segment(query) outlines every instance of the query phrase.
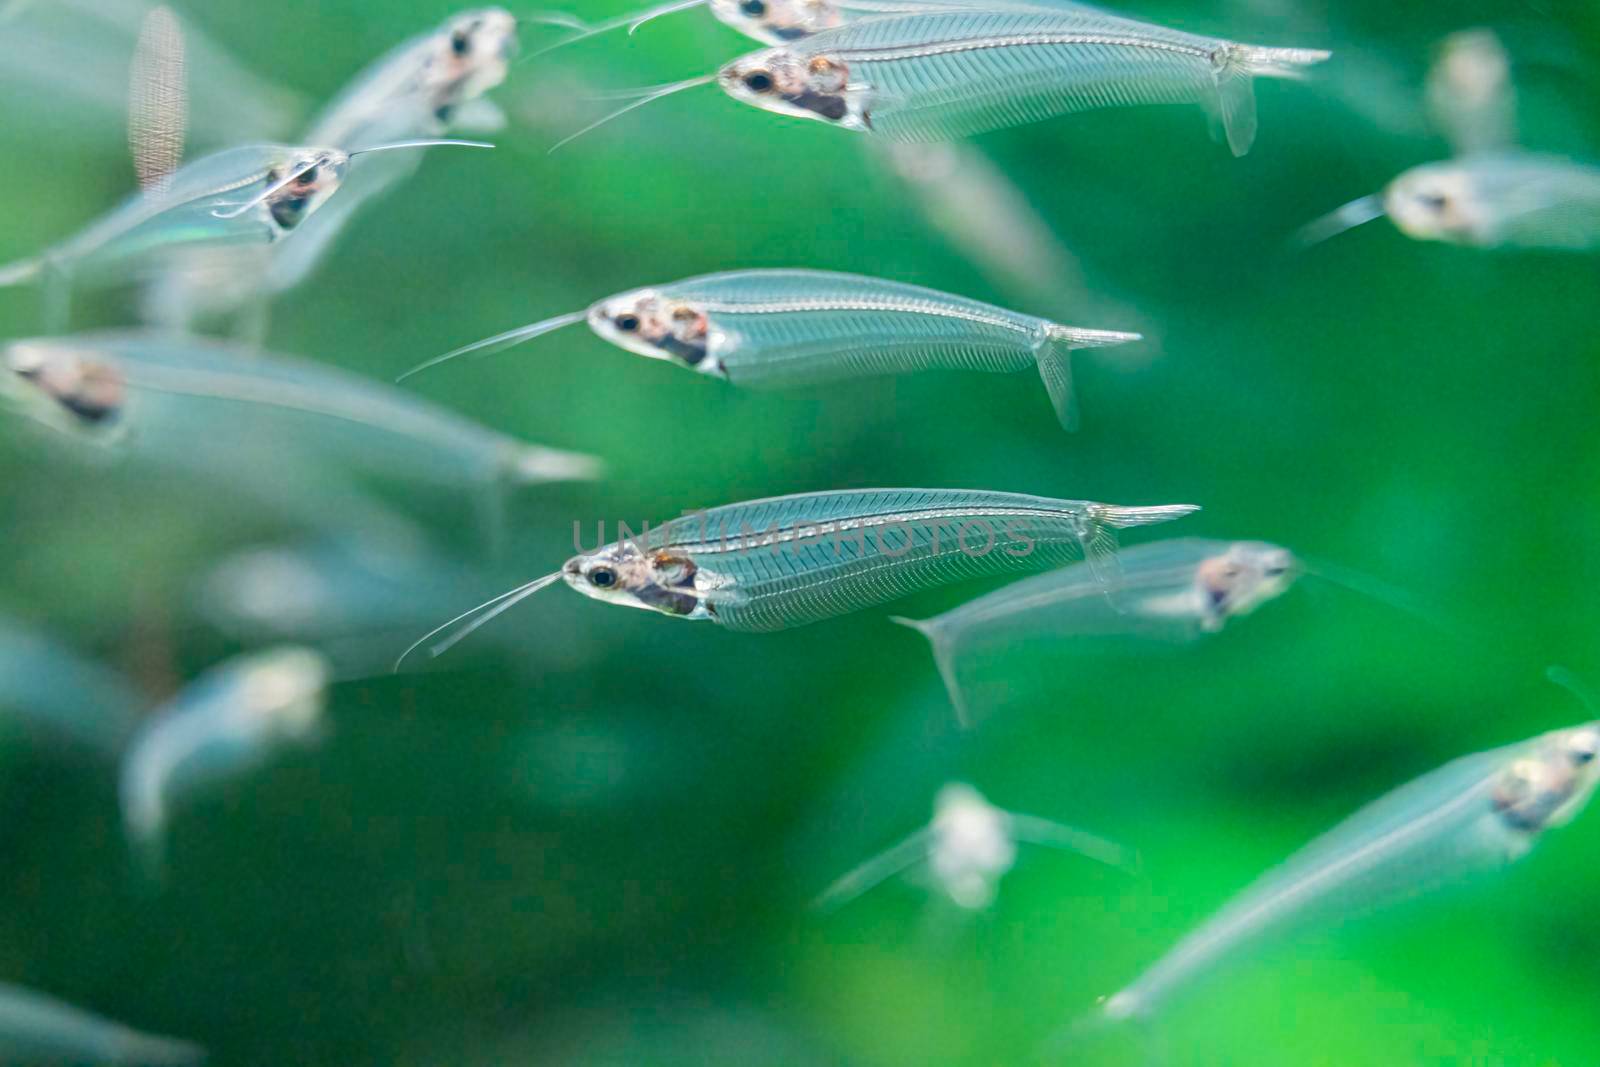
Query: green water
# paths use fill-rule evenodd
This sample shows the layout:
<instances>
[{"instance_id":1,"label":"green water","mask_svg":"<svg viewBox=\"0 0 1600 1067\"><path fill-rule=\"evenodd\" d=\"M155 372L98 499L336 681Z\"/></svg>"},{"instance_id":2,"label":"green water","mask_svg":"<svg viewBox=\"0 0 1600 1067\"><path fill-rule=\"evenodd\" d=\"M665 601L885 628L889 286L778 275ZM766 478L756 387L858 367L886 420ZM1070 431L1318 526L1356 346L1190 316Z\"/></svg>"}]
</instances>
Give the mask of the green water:
<instances>
[{"instance_id":1,"label":"green water","mask_svg":"<svg viewBox=\"0 0 1600 1067\"><path fill-rule=\"evenodd\" d=\"M1477 635L1470 642L1311 579L1215 638L1187 648L1085 652L1038 642L972 665L978 732L957 731L923 640L874 611L787 633L745 636L583 600L560 588L540 594L428 673L342 684L333 694L328 741L196 800L175 818L168 887L141 891L121 845L113 770L12 736L0 754L0 975L144 1028L200 1041L230 1065L988 1065L1038 1063L1041 1042L1126 982L1254 876L1360 804L1451 758L1581 720L1580 706L1539 677L1550 662L1600 680L1592 613L1600 568L1594 401L1600 382L1600 260L1475 252L1409 242L1382 221L1302 255L1283 250L1294 227L1447 150L1426 125L1419 95L1434 41L1457 28L1496 26L1517 58L1523 140L1539 149L1600 156L1600 9L1585 3L1149 2L1137 13L1254 42L1332 48L1337 58L1305 82L1260 85L1261 135L1250 156L1232 160L1189 107L1101 112L980 139L1078 259L1099 311L999 287L932 227L853 135L744 108L709 88L658 103L547 157L545 147L595 113L574 92L688 77L750 47L701 11L520 64L495 98L516 118L493 153L438 153L399 194L364 214L318 279L275 307L270 345L387 380L430 354L631 287L730 267L801 266L885 275L1153 340L1077 360L1084 429L1062 435L1036 376L932 375L781 394L745 394L609 347L580 329L407 384L491 427L608 459L605 482L521 494L499 581L546 574L571 552L573 522L665 520L685 509L783 493L863 486L981 487L1136 504L1194 501L1206 509L1172 534L1267 539L1401 584ZM1173 1066L1594 1065L1600 1045L1600 818L1591 813L1500 875L1381 915L1253 949L1175 1002L1158 1035ZM224 493L107 464L71 465L21 438L6 443L0 603L130 672L154 696L239 649L196 621L191 583L226 550L283 534L283 525ZM1141 850L1145 882L1051 853L1025 853L989 913L962 917L910 884L892 883L828 919L803 911L810 894L927 818L934 791L951 777L973 781L997 804L1090 828ZM191 18L259 71L316 99L449 8L420 0L211 1ZM109 207L132 185L122 141L0 119L0 261L29 254ZM484 558L471 501L395 496L453 556ZM1072 1049L1071 1064L1144 1064L1139 1035L1109 1032ZM39 328L31 294L0 293L0 325L13 336ZM921 617L992 587L933 590L894 609Z\"/></svg>"}]
</instances>

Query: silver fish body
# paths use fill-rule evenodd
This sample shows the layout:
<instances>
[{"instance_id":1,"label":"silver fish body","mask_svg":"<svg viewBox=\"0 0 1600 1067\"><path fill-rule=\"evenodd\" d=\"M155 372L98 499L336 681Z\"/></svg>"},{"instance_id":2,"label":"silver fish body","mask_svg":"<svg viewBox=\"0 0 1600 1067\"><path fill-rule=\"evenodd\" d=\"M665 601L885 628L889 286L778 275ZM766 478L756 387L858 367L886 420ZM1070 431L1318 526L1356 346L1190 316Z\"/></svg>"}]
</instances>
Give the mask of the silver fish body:
<instances>
[{"instance_id":1,"label":"silver fish body","mask_svg":"<svg viewBox=\"0 0 1600 1067\"><path fill-rule=\"evenodd\" d=\"M1382 194L1382 211L1407 237L1481 248L1511 248L1588 251L1600 248L1600 168L1558 157L1505 151L1424 165L1400 175Z\"/></svg>"},{"instance_id":2,"label":"silver fish body","mask_svg":"<svg viewBox=\"0 0 1600 1067\"><path fill-rule=\"evenodd\" d=\"M787 629L867 608L937 585L979 576L1039 569L1072 558L1088 558L1105 567L1115 552L1116 530L1168 521L1197 510L1188 504L1137 508L980 490L872 489L786 496L721 507L690 515L569 561L560 574L569 585L586 596L682 618L713 621L734 631L759 632Z\"/></svg>"},{"instance_id":3,"label":"silver fish body","mask_svg":"<svg viewBox=\"0 0 1600 1067\"><path fill-rule=\"evenodd\" d=\"M1215 118L1236 156L1247 152L1257 132L1253 80L1257 76L1289 76L1297 68L1327 59L1328 53L1313 50L1265 48L1194 35L1086 9L999 9L980 12L947 9L865 20L735 60L720 70L717 81L732 97L761 108L903 141L940 141L1098 107L1163 103L1199 103Z\"/></svg>"},{"instance_id":4,"label":"silver fish body","mask_svg":"<svg viewBox=\"0 0 1600 1067\"><path fill-rule=\"evenodd\" d=\"M296 447L317 443L322 463L334 457L351 469L448 485L517 485L594 476L598 464L591 458L516 441L404 391L317 363L284 357L256 358L230 345L193 337L113 332L16 341L5 347L0 393L65 430L111 438L131 432L129 448L153 454L206 447L221 453L236 445L248 453L253 442L275 440Z\"/></svg>"},{"instance_id":5,"label":"silver fish body","mask_svg":"<svg viewBox=\"0 0 1600 1067\"><path fill-rule=\"evenodd\" d=\"M1076 564L1021 580L937 616L922 620L895 618L929 639L939 673L963 722L971 719L956 670L959 660L971 647L988 642L1006 642L1020 634L1064 639L1121 636L1178 643L1197 640L1282 594L1299 574L1299 564L1288 550L1263 542L1178 538L1134 546L1118 552L1115 574L1110 581L1088 564Z\"/></svg>"},{"instance_id":6,"label":"silver fish body","mask_svg":"<svg viewBox=\"0 0 1600 1067\"><path fill-rule=\"evenodd\" d=\"M1211 965L1265 934L1316 918L1333 919L1419 894L1476 872L1500 867L1525 855L1546 830L1565 824L1590 800L1599 773L1600 723L1591 722L1456 760L1372 803L1312 842L1254 884L1183 940L1134 982L1105 1001L1102 1015L1111 1020L1148 1015L1180 988L1191 983Z\"/></svg>"}]
</instances>

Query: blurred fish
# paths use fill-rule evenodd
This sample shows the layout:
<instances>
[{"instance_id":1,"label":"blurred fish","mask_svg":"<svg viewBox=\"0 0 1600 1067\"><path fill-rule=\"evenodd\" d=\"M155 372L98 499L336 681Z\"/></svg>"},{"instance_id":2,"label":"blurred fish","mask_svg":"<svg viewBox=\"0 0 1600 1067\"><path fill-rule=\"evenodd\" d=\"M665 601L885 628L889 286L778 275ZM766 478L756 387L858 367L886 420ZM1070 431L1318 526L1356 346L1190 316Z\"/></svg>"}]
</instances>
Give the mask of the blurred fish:
<instances>
[{"instance_id":1,"label":"blurred fish","mask_svg":"<svg viewBox=\"0 0 1600 1067\"><path fill-rule=\"evenodd\" d=\"M37 730L48 738L65 740L109 756L117 755L133 729L145 701L128 681L111 669L86 658L21 621L0 615L0 707L8 718L14 717L30 730Z\"/></svg>"},{"instance_id":2,"label":"blurred fish","mask_svg":"<svg viewBox=\"0 0 1600 1067\"><path fill-rule=\"evenodd\" d=\"M150 0L14 0L0 7L0 36L6 47L0 55L0 95L6 99L8 126L20 130L37 121L57 141L68 136L98 143L125 121L131 60L146 19L154 8ZM184 70L190 85L189 133L200 144L210 149L283 138L307 113L302 97L260 78L190 24L184 30Z\"/></svg>"},{"instance_id":3,"label":"blurred fish","mask_svg":"<svg viewBox=\"0 0 1600 1067\"><path fill-rule=\"evenodd\" d=\"M0 984L0 1062L17 1065L68 1064L95 1067L102 1065L121 1065L125 1067L162 1067L203 1063L207 1055L203 1049L187 1042L140 1032L36 992L12 985Z\"/></svg>"},{"instance_id":4,"label":"blurred fish","mask_svg":"<svg viewBox=\"0 0 1600 1067\"><path fill-rule=\"evenodd\" d=\"M1063 427L1074 429L1077 419L1068 355L1072 349L1113 345L1140 339L1138 334L1076 328L916 286L857 275L807 270L746 270L708 275L606 297L585 311L560 316L487 339L422 364L401 378L467 353L498 350L584 320L600 338L637 354L669 362L740 386L779 388L933 369L962 369L1009 373L1037 367Z\"/></svg>"},{"instance_id":5,"label":"blurred fish","mask_svg":"<svg viewBox=\"0 0 1600 1067\"><path fill-rule=\"evenodd\" d=\"M136 430L129 448L226 449L232 441L263 434L279 444L317 448L317 461L404 480L496 488L595 477L600 469L597 459L519 442L398 389L318 363L280 357L253 359L236 347L192 337L124 331L16 341L4 346L0 395L31 416L58 429L111 441Z\"/></svg>"},{"instance_id":6,"label":"blurred fish","mask_svg":"<svg viewBox=\"0 0 1600 1067\"><path fill-rule=\"evenodd\" d=\"M1301 563L1286 549L1263 542L1232 542L1192 538L1162 540L1119 551L1116 575L1109 584L1088 565L1080 564L1019 581L925 621L896 617L892 620L916 629L930 640L939 671L963 724L972 721L956 670L958 656L974 639L1006 640L1019 633L1066 638L1101 635L1122 635L1178 642L1192 641L1221 630L1230 619L1246 615L1285 592L1301 572Z\"/></svg>"},{"instance_id":7,"label":"blurred fish","mask_svg":"<svg viewBox=\"0 0 1600 1067\"><path fill-rule=\"evenodd\" d=\"M1458 32L1444 41L1428 76L1427 97L1432 124L1448 137L1457 156L1504 151L1517 143L1515 90L1512 82L1510 57L1494 32L1480 29Z\"/></svg>"},{"instance_id":8,"label":"blurred fish","mask_svg":"<svg viewBox=\"0 0 1600 1067\"><path fill-rule=\"evenodd\" d=\"M979 911L993 904L1000 881L1016 863L1018 842L1066 850L1107 865L1129 870L1137 868L1137 856L1126 848L1092 834L1034 816L1011 813L990 804L976 789L961 782L944 785L935 799L933 822L842 876L814 900L813 908L834 910L913 866L926 863L936 885L957 907Z\"/></svg>"},{"instance_id":9,"label":"blurred fish","mask_svg":"<svg viewBox=\"0 0 1600 1067\"><path fill-rule=\"evenodd\" d=\"M167 824L173 809L209 785L237 778L262 765L279 747L316 741L333 671L323 656L303 648L283 647L236 658L212 669L184 689L168 706L155 712L134 739L123 759L119 785L124 828L137 861L147 875L158 877L162 872Z\"/></svg>"},{"instance_id":10,"label":"blurred fish","mask_svg":"<svg viewBox=\"0 0 1600 1067\"><path fill-rule=\"evenodd\" d=\"M255 247L268 245L289 235L337 191L353 155L419 146L410 143L374 146L349 152L337 148L260 145L225 150L184 166L159 185L141 193L68 240L31 259L0 267L0 288L39 281L49 285L51 329L65 328L70 290L74 283L124 281L161 270L162 262L179 249L216 246ZM474 142L451 142L486 147Z\"/></svg>"},{"instance_id":11,"label":"blurred fish","mask_svg":"<svg viewBox=\"0 0 1600 1067\"><path fill-rule=\"evenodd\" d=\"M1294 77L1298 68L1326 60L1330 53L1305 49L1265 48L1202 37L1081 8L1037 9L945 10L869 19L735 59L714 74L649 90L602 122L666 95L713 81L736 100L776 113L815 119L894 141L943 141L1103 106L1189 102L1201 104L1236 156L1246 153L1256 137L1255 76Z\"/></svg>"},{"instance_id":12,"label":"blurred fish","mask_svg":"<svg viewBox=\"0 0 1600 1067\"><path fill-rule=\"evenodd\" d=\"M436 656L527 597L559 579L587 597L691 620L709 620L739 633L784 630L856 611L938 585L991 574L1041 569L1071 558L1087 558L1109 577L1115 562L1116 530L1167 522L1199 509L1191 505L1129 507L980 490L918 489L864 489L790 495L694 512L571 559L560 570L471 609L418 640L400 656L396 670L411 652L449 630L455 632L429 649Z\"/></svg>"},{"instance_id":13,"label":"blurred fish","mask_svg":"<svg viewBox=\"0 0 1600 1067\"><path fill-rule=\"evenodd\" d=\"M1476 872L1500 868L1524 856L1548 829L1566 824L1586 805L1597 782L1600 722L1591 722L1456 760L1370 804L1299 851L1238 896L1132 983L1105 1001L1099 1016L1105 1022L1150 1016L1173 994L1253 939L1311 920L1336 922L1351 914L1438 888Z\"/></svg>"},{"instance_id":14,"label":"blurred fish","mask_svg":"<svg viewBox=\"0 0 1600 1067\"><path fill-rule=\"evenodd\" d=\"M503 82L519 46L516 19L502 8L486 8L458 13L437 29L409 40L365 70L314 119L304 137L316 144L371 144L442 137L451 128L464 128L480 134L495 133L505 125L505 115L483 95ZM274 291L290 289L311 275L350 220L362 208L414 174L421 162L420 157L392 156L362 161L353 167L339 199L298 233L296 242L275 252L269 280Z\"/></svg>"},{"instance_id":15,"label":"blurred fish","mask_svg":"<svg viewBox=\"0 0 1600 1067\"><path fill-rule=\"evenodd\" d=\"M1409 238L1486 249L1535 249L1582 252L1600 248L1600 168L1555 156L1510 152L1420 165L1400 175L1382 193L1353 201L1303 228L1296 237L1302 247L1310 246L1384 216Z\"/></svg>"}]
</instances>

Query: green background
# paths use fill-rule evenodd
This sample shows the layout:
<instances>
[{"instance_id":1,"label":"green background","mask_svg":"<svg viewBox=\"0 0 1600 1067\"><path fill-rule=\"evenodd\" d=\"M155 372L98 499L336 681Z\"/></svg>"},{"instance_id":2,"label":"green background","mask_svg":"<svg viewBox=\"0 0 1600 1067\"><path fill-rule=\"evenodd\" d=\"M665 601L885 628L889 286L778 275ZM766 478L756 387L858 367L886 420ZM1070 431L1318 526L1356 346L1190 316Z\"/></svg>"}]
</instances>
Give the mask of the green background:
<instances>
[{"instance_id":1,"label":"green background","mask_svg":"<svg viewBox=\"0 0 1600 1067\"><path fill-rule=\"evenodd\" d=\"M11 733L0 756L0 975L141 1027L204 1042L218 1064L1020 1065L1255 876L1362 803L1454 757L1580 721L1580 706L1539 677L1550 662L1599 680L1596 432L1598 261L1574 256L1482 253L1407 241L1382 221L1303 254L1284 248L1294 227L1448 150L1427 124L1420 89L1436 41L1454 29L1493 25L1516 56L1524 142L1588 158L1600 143L1600 9L1588 3L1398 5L1367 0L1151 1L1137 14L1249 42L1331 48L1337 56L1304 83L1260 83L1260 140L1243 160L1211 142L1196 108L1121 110L1071 117L980 139L1078 259L1093 296L1062 287L1056 304L994 284L933 227L856 136L750 110L707 88L660 102L547 157L546 146L598 112L584 92L693 76L752 46L699 10L519 64L495 98L515 117L495 153L438 152L400 193L365 213L316 281L277 302L270 345L386 379L432 353L632 287L732 267L807 266L909 280L1093 327L1143 329L1153 340L1077 360L1084 429L1063 436L1035 377L932 375L784 394L750 395L611 348L580 329L416 380L415 390L502 430L608 459L605 482L522 493L507 555L488 564L469 508L405 499L441 551L508 582L548 572L570 553L573 522L661 520L693 508L782 493L862 486L982 487L1137 504L1192 501L1206 508L1171 534L1267 539L1400 584L1474 634L1467 641L1317 580L1193 647L1096 650L1038 641L972 664L981 729L957 731L923 640L874 611L779 635L738 635L546 591L425 673L339 685L325 742L194 799L175 816L168 885L141 889L121 844L113 767ZM1171 1065L1592 1065L1600 1054L1600 817L1551 835L1524 863L1461 890L1252 950L1193 986L1156 1028ZM239 648L196 618L192 585L222 554L293 526L175 475L69 462L36 438L6 434L0 594L7 609L129 672L154 700ZM1058 854L1026 851L989 913L963 916L908 883L890 884L829 918L805 912L809 895L926 819L938 785L968 779L1000 805L1090 828L1141 850L1143 883ZM207 1L183 12L255 70L316 100L451 9L425 0ZM0 261L30 254L114 204L133 183L115 124L5 106L0 124ZM1111 1031L1071 1049L1074 1065L1145 1063L1140 1035ZM32 293L0 293L0 329L22 336L39 328ZM921 617L984 591L971 586L931 591L894 609ZM472 600L435 592L407 618L447 618Z\"/></svg>"}]
</instances>

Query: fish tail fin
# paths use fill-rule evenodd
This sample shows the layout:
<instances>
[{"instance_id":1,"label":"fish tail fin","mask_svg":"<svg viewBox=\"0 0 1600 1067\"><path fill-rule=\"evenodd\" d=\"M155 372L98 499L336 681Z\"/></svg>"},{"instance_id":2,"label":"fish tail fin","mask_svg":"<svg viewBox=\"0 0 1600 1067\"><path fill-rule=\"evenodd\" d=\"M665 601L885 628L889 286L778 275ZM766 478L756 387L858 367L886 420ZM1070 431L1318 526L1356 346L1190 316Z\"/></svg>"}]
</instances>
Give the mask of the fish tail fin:
<instances>
[{"instance_id":1,"label":"fish tail fin","mask_svg":"<svg viewBox=\"0 0 1600 1067\"><path fill-rule=\"evenodd\" d=\"M37 280L42 272L43 264L40 259L30 259L0 266L0 288L12 287L29 283Z\"/></svg>"},{"instance_id":2,"label":"fish tail fin","mask_svg":"<svg viewBox=\"0 0 1600 1067\"><path fill-rule=\"evenodd\" d=\"M1248 152L1256 137L1258 120L1253 81L1258 76L1289 78L1302 76L1302 68L1326 60L1331 53L1318 50L1262 47L1234 44L1219 53L1213 63L1214 93L1207 103L1214 125L1235 156L1243 156Z\"/></svg>"},{"instance_id":3,"label":"fish tail fin","mask_svg":"<svg viewBox=\"0 0 1600 1067\"><path fill-rule=\"evenodd\" d=\"M953 644L934 619L920 620L891 615L890 621L916 630L929 640L937 668L962 729L970 729L973 725L973 720L955 669Z\"/></svg>"},{"instance_id":4,"label":"fish tail fin","mask_svg":"<svg viewBox=\"0 0 1600 1067\"><path fill-rule=\"evenodd\" d=\"M1200 510L1198 505L1177 504L1142 507L1127 507L1112 505L1103 505L1095 516L1101 524L1113 529L1125 529L1162 523L1186 516Z\"/></svg>"},{"instance_id":5,"label":"fish tail fin","mask_svg":"<svg viewBox=\"0 0 1600 1067\"><path fill-rule=\"evenodd\" d=\"M1046 322L1042 340L1034 350L1039 372L1063 429L1074 431L1078 425L1078 413L1076 397L1072 382L1070 355L1073 349L1107 347L1141 339L1138 333L1084 329Z\"/></svg>"}]
</instances>

